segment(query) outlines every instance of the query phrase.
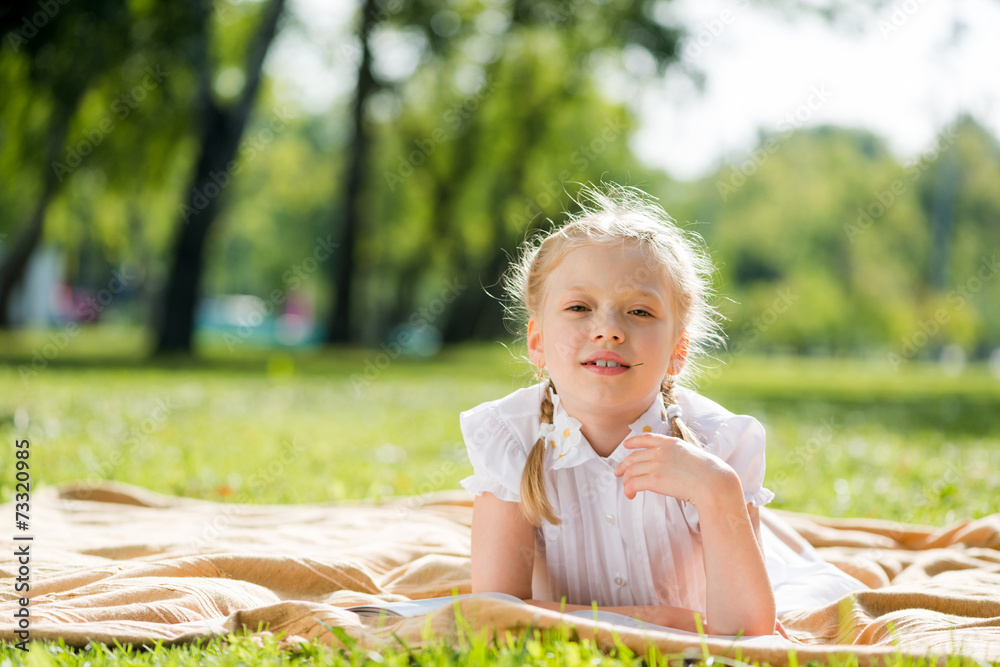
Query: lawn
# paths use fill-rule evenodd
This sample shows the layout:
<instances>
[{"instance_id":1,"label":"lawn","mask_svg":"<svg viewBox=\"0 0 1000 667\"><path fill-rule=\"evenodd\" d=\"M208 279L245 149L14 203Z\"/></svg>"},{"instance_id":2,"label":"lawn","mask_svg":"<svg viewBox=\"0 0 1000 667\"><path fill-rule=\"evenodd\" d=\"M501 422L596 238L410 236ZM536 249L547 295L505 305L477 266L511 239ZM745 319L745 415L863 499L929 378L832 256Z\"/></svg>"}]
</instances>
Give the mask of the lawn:
<instances>
[{"instance_id":1,"label":"lawn","mask_svg":"<svg viewBox=\"0 0 1000 667\"><path fill-rule=\"evenodd\" d=\"M0 500L11 499L14 438L27 436L32 442L33 483L38 487L70 480L122 480L161 492L229 502L302 503L409 495L454 488L470 471L458 426L458 412L532 382L528 365L502 344L449 347L432 359L394 358L383 350L346 349L291 354L214 344L198 362L179 360L145 363L143 338L134 331L84 331L66 343L41 333L0 338L0 433L12 453L1 457ZM996 512L1000 473L994 453L1000 443L1000 381L981 366L970 365L957 377L943 375L936 365L911 362L894 371L883 354L866 359L806 359L741 356L702 375L699 390L734 411L757 415L768 431L767 485L778 495L772 506L832 516L866 516L933 524ZM132 653L95 647L88 652L63 651L56 644L31 652L30 664L193 664L220 665L299 660L357 663L368 659L411 664L509 664L632 663L638 658L622 653L604 656L593 647L557 637L513 638L498 648L471 637L469 646L381 656L332 653L316 645L296 657L244 640L225 648L217 645ZM27 664L21 652L2 649L0 664Z\"/></svg>"}]
</instances>

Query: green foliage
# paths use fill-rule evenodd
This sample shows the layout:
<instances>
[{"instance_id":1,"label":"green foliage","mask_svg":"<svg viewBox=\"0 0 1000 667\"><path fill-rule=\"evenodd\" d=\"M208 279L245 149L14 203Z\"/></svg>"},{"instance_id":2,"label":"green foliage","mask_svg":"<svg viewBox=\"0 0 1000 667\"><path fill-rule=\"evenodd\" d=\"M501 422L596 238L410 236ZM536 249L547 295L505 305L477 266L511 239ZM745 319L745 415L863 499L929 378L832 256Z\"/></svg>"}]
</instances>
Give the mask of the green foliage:
<instances>
[{"instance_id":1,"label":"green foliage","mask_svg":"<svg viewBox=\"0 0 1000 667\"><path fill-rule=\"evenodd\" d=\"M945 346L955 342L971 353L985 354L1000 344L1000 328L990 306L1000 295L999 268L988 249L996 246L997 225L985 223L987 209L995 222L998 212L996 179L1000 172L1000 153L995 140L970 119L961 119L941 133L936 146L916 159L900 164L874 135L830 127L763 138L750 157L684 189L672 187L675 218L710 222L698 226L719 265L719 284L730 340L738 348L831 352L881 351L907 361L917 357L932 357ZM935 258L940 254L953 267L945 283L935 283ZM944 215L950 234L936 237L934 215ZM953 182L943 182L945 169L958 169L962 176Z\"/></svg>"},{"instance_id":2,"label":"green foliage","mask_svg":"<svg viewBox=\"0 0 1000 667\"><path fill-rule=\"evenodd\" d=\"M210 294L255 294L265 298L274 289L292 293L300 286L311 294L324 294L326 270L310 272L305 280L295 277L294 267L313 254L319 238L325 240L334 228L330 221L336 203L330 194L341 169L340 162L312 138L323 131L324 120L305 116L289 103L272 102L268 98L246 130L244 148L237 157L238 171L234 176L230 204L220 215L218 232L209 242L205 293Z\"/></svg>"}]
</instances>

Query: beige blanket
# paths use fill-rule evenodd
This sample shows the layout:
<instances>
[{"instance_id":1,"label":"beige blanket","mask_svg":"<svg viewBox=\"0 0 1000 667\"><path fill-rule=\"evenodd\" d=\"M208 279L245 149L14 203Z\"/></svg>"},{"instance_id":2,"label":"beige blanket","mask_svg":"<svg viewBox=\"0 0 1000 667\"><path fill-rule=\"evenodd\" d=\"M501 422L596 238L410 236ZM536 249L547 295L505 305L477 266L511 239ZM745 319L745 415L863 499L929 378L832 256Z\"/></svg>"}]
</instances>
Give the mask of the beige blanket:
<instances>
[{"instance_id":1,"label":"beige blanket","mask_svg":"<svg viewBox=\"0 0 1000 667\"><path fill-rule=\"evenodd\" d=\"M451 640L458 633L453 604L421 617L379 623L342 609L355 604L468 593L471 499L461 491L374 505L235 505L166 496L128 485L109 484L94 488L73 484L33 493L29 532L14 531L14 507L8 503L0 512L10 523L10 534L33 535L33 541L9 541L0 558L0 639L18 642L17 548L29 544L30 592L28 631L32 640L64 639L68 645L84 646L88 641L151 644L157 639L172 645L232 631L267 629L291 642L316 637L339 644L327 626L337 626L372 648L402 640L415 647L422 644L429 621L437 639ZM781 513L826 558L874 588L830 606L787 614L781 619L794 641L798 663L853 651L861 664L876 663L895 652L919 655L959 653L983 660L1000 661L1000 514L939 529L871 520L835 520ZM635 651L644 652L650 642L667 654L693 650L734 655L732 643L710 640L704 643L678 633L641 631L548 612L524 604L474 599L459 602L459 612L473 629L518 630L570 623L579 635L611 647L616 637ZM741 646L742 659L789 664L786 648Z\"/></svg>"}]
</instances>

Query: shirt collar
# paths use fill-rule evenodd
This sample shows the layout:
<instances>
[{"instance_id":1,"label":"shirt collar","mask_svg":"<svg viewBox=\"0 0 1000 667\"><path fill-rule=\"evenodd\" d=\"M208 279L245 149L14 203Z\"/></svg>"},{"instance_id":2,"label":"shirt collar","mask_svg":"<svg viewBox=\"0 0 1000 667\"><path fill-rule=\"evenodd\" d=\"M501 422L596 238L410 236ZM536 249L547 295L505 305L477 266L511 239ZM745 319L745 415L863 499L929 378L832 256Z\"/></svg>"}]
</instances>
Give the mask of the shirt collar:
<instances>
[{"instance_id":1,"label":"shirt collar","mask_svg":"<svg viewBox=\"0 0 1000 667\"><path fill-rule=\"evenodd\" d=\"M552 398L553 406L553 424L541 424L541 434L545 441L547 468L552 470L574 467L592 459L600 458L583 435L581 422L569 415L562 406L558 394L554 394ZM636 421L629 425L629 433L622 442L632 437L646 433L668 434L665 409L663 403L662 394L657 394L651 404ZM620 444L606 460L616 466L630 452Z\"/></svg>"}]
</instances>

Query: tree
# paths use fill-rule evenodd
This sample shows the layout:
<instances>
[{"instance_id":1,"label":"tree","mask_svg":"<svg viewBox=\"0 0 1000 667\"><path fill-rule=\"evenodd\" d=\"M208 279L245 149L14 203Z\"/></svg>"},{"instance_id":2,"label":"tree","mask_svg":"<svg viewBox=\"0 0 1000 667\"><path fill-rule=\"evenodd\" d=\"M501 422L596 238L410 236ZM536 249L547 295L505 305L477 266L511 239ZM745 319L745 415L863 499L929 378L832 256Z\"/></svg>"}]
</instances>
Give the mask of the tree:
<instances>
[{"instance_id":1,"label":"tree","mask_svg":"<svg viewBox=\"0 0 1000 667\"><path fill-rule=\"evenodd\" d=\"M362 0L360 12L361 19L358 34L360 52L355 93L350 115L351 139L348 149L347 175L344 181L343 210L342 221L339 225L339 241L334 260L333 288L334 296L328 324L327 342L347 342L355 337L351 330L350 316L355 270L355 248L363 214L362 205L362 195L367 171L370 139L365 116L368 101L378 87L372 72L371 36L378 20L378 10L374 0Z\"/></svg>"},{"instance_id":2,"label":"tree","mask_svg":"<svg viewBox=\"0 0 1000 667\"><path fill-rule=\"evenodd\" d=\"M352 304L359 240L373 233L372 210L384 211L402 197L414 196L410 179L398 192L387 192L387 184L373 179L364 156L370 145L364 106L383 87L392 95L407 95L406 82L382 82L373 74L370 35L378 31L418 37L421 45L413 80L434 85L433 99L442 101L446 111L464 97L451 76L460 64L478 68L511 106L485 123L467 113L455 126L453 147L427 157L426 178L417 179L431 191L431 234L424 234L399 276L394 318L415 308L411 300L425 277L450 266L460 269L460 278L476 281L484 268L487 280L494 281L506 265L505 252L510 252L529 225L527 220L513 230L505 217L520 200L536 198L540 183L531 182L525 152L546 139L555 128L549 123L559 105L584 112L573 100L594 101L596 87L588 56L600 52L611 59L620 58L626 48L645 55L661 73L675 59L681 28L655 21L654 2L616 3L570 7L554 0L535 2L519 0L502 9L473 0L443 3L419 0L378 13L375 2L363 2L359 27L361 53L352 119L352 157L345 180L344 214L338 218L341 247L335 275L328 341L356 340L358 333L349 323L361 313ZM458 241L464 235L461 203L469 184L481 177L483 168L493 173L485 203L491 213L492 243L481 261L472 259ZM463 339L478 330L483 308L491 307L479 290L471 289L460 294L442 321L448 339ZM553 90L541 91L535 100L517 102L517 94L541 81L556 79ZM498 161L494 139L501 134L520 149ZM413 149L409 141L385 137L404 152L387 159L387 163L405 162ZM496 54L469 62L469 51L491 47ZM575 137L562 136L567 157L573 153ZM554 173L580 174L564 167ZM383 162L383 174L393 170ZM445 245L442 251L427 246Z\"/></svg>"},{"instance_id":3,"label":"tree","mask_svg":"<svg viewBox=\"0 0 1000 667\"><path fill-rule=\"evenodd\" d=\"M270 0L262 11L259 26L247 52L243 74L245 82L241 93L234 104L228 105L218 102L213 91L213 71L209 56L208 24L210 16L204 6L197 2L194 66L199 81L198 96L200 127L198 137L199 153L178 223L171 268L164 297L162 316L157 325L156 353L190 352L198 291L204 268L203 250L208 233L219 212L221 194L234 176L234 158L249 117L261 81L264 58L277 30L278 23L284 7L284 0Z\"/></svg>"},{"instance_id":4,"label":"tree","mask_svg":"<svg viewBox=\"0 0 1000 667\"><path fill-rule=\"evenodd\" d=\"M9 326L9 301L14 288L22 279L31 256L41 240L48 209L64 181L67 171L63 156L70 125L87 90L102 73L122 58L125 48L121 35L127 33L131 18L127 2L116 0L105 2L85 1L41 7L27 0L7 4L0 12L0 35L4 47L13 53L8 68L19 59L28 59L28 81L22 81L22 90L10 89L4 95L47 95L50 102L47 133L41 147L44 162L40 176L40 191L30 213L0 264L0 328ZM77 48L81 38L92 43L85 49Z\"/></svg>"}]
</instances>

